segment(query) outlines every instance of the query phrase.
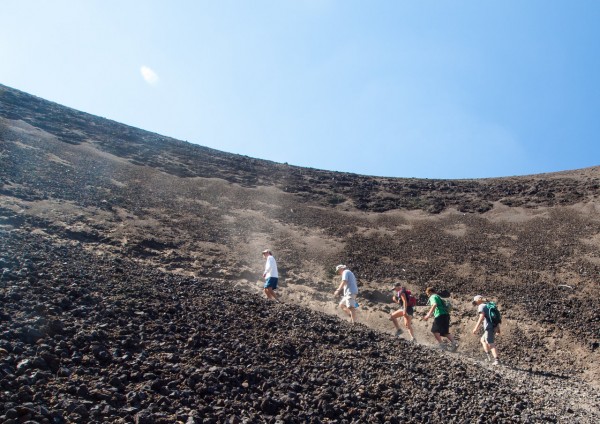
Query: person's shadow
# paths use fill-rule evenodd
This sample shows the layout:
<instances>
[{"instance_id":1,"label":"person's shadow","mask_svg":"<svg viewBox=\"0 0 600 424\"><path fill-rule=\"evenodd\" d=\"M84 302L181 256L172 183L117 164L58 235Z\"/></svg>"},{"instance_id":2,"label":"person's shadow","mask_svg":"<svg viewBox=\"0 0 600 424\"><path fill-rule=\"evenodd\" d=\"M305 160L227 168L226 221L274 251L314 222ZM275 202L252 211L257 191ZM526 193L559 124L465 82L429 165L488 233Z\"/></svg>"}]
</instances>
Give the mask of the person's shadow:
<instances>
[{"instance_id":1,"label":"person's shadow","mask_svg":"<svg viewBox=\"0 0 600 424\"><path fill-rule=\"evenodd\" d=\"M541 370L532 370L523 368L516 366L510 366L509 369L533 375L535 375L560 379L566 380L572 377L565 375L557 374L549 371Z\"/></svg>"}]
</instances>

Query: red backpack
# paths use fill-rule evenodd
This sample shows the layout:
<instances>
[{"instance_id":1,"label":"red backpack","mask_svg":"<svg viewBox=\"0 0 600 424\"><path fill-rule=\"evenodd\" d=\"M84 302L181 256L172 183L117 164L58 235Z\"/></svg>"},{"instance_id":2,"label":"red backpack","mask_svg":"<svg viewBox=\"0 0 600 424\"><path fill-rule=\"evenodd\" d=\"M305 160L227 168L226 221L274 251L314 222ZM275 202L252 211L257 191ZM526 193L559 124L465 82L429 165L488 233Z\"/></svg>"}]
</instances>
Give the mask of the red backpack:
<instances>
[{"instance_id":1,"label":"red backpack","mask_svg":"<svg viewBox=\"0 0 600 424\"><path fill-rule=\"evenodd\" d=\"M407 305L409 307L414 307L417 305L417 301L416 297L411 294L411 291L405 288L402 288L400 292L398 292L398 297L400 301L401 299L401 294L404 293L406 297Z\"/></svg>"}]
</instances>

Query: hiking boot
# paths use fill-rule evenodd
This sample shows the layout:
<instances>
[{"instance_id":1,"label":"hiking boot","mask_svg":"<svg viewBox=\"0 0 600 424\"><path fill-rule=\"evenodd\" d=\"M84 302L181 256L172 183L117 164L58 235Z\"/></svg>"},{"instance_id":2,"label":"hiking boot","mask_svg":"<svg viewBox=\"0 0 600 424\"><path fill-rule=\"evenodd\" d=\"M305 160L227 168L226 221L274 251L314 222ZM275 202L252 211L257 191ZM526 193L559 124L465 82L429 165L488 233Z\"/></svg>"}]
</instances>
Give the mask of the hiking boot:
<instances>
[{"instance_id":1,"label":"hiking boot","mask_svg":"<svg viewBox=\"0 0 600 424\"><path fill-rule=\"evenodd\" d=\"M493 358L492 360L492 356L488 353L486 353L486 362L492 362Z\"/></svg>"},{"instance_id":2,"label":"hiking boot","mask_svg":"<svg viewBox=\"0 0 600 424\"><path fill-rule=\"evenodd\" d=\"M442 343L439 343L438 346L439 349L443 351L447 350L446 349L446 345Z\"/></svg>"},{"instance_id":3,"label":"hiking boot","mask_svg":"<svg viewBox=\"0 0 600 424\"><path fill-rule=\"evenodd\" d=\"M398 337L404 332L400 329L397 329L395 335L397 337Z\"/></svg>"},{"instance_id":4,"label":"hiking boot","mask_svg":"<svg viewBox=\"0 0 600 424\"><path fill-rule=\"evenodd\" d=\"M499 360L497 359L491 364L494 366L499 366L500 364Z\"/></svg>"},{"instance_id":5,"label":"hiking boot","mask_svg":"<svg viewBox=\"0 0 600 424\"><path fill-rule=\"evenodd\" d=\"M449 350L451 352L456 352L457 348L458 348L458 344L455 342L454 342L450 345Z\"/></svg>"}]
</instances>

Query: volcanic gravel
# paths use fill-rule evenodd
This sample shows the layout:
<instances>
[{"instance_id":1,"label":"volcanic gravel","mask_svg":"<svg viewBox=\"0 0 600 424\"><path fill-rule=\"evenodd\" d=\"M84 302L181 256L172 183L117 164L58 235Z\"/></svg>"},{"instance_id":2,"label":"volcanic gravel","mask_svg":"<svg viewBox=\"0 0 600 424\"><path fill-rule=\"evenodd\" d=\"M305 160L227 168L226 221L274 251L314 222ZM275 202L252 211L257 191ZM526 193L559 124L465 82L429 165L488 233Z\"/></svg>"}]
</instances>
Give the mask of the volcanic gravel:
<instances>
[{"instance_id":1,"label":"volcanic gravel","mask_svg":"<svg viewBox=\"0 0 600 424\"><path fill-rule=\"evenodd\" d=\"M600 220L569 207L597 201L600 191L599 172L460 181L381 178L300 168L221 152L147 132L69 109L0 85L0 413L0 423L133 422L140 423L449 422L600 422L597 381L584 383L580 377L593 372L600 342L600 310L593 300L598 293ZM295 281L330 294L327 281L313 281L301 272L306 263L330 270L340 259L370 284L363 300L374 307L388 299L387 281L402 279L413 284L416 292L434 283L456 299L483 293L499 300L506 320L515 324L501 350L505 365L494 369L467 352L448 353L396 339L360 324L351 328L348 322L289 303L270 303L238 285L255 279L256 260L239 255L257 234L273 232L273 222L280 226L270 247L282 254L281 272L303 276ZM340 250L322 253L302 248L307 232L340 242ZM500 207L545 212L522 221L492 220L488 216ZM547 339L560 342L563 336L574 342L566 352L553 352ZM395 211L419 211L428 218L408 222ZM471 313L456 311L452 323L474 319Z\"/></svg>"},{"instance_id":2,"label":"volcanic gravel","mask_svg":"<svg viewBox=\"0 0 600 424\"><path fill-rule=\"evenodd\" d=\"M401 341L359 325L353 327L344 321L288 304L271 303L252 294L235 290L225 281L214 279L199 280L165 273L129 261L83 250L80 246L54 245L45 238L16 231L2 231L0 244L2 276L0 283L0 420L5 423L128 422L144 423L333 422L583 422L598 418L598 414L576 407L568 397L557 403L554 389L545 385L551 380L520 382L505 371L465 361L458 356Z\"/></svg>"}]
</instances>

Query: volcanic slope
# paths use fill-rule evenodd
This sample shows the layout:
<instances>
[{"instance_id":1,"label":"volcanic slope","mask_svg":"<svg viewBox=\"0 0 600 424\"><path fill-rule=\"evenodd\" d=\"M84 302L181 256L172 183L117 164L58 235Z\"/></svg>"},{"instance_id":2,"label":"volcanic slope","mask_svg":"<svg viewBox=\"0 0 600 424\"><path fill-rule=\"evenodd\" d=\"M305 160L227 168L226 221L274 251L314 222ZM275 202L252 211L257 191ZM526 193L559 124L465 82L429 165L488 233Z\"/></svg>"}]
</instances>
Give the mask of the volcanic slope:
<instances>
[{"instance_id":1,"label":"volcanic slope","mask_svg":"<svg viewBox=\"0 0 600 424\"><path fill-rule=\"evenodd\" d=\"M0 342L2 384L0 418L17 423L32 419L49 422L105 421L290 422L438 421L597 422L600 325L598 308L600 224L598 217L599 168L541 175L479 180L427 180L380 178L307 169L220 152L147 132L60 106L0 85L0 228L2 232ZM389 284L400 279L417 294L433 284L453 299L453 333L461 340L457 354L434 352L426 323L416 322L417 346L391 337ZM468 300L479 293L499 302L505 318L498 347L507 366L492 370L482 363L478 339L469 333L476 318ZM348 264L360 279L359 327L351 329L335 309L333 267L340 262ZM273 249L281 269L283 305L272 305L257 297L264 246ZM421 295L418 315L426 309Z\"/></svg>"}]
</instances>

